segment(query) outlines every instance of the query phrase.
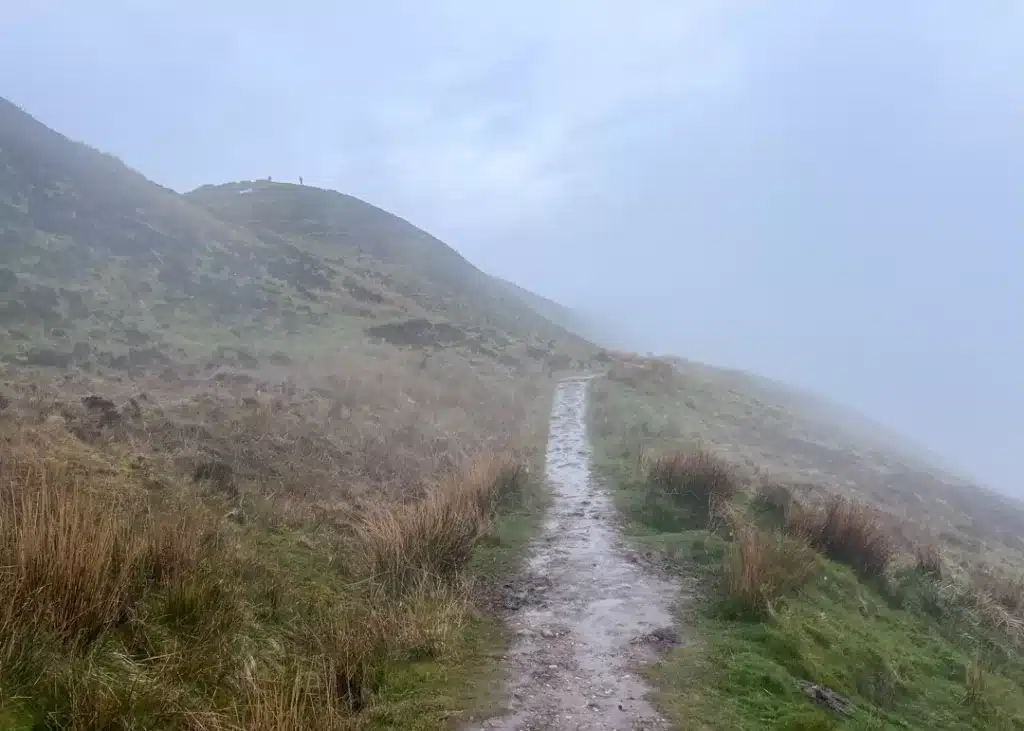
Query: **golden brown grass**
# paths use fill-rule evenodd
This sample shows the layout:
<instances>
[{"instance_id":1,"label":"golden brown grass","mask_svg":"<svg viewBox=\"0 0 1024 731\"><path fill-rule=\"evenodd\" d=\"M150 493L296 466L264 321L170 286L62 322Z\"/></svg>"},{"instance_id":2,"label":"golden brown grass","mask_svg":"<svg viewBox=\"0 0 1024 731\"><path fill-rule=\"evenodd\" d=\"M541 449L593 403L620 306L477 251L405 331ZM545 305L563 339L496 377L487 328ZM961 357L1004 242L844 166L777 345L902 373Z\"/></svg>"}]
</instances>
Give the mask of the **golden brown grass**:
<instances>
[{"instance_id":1,"label":"golden brown grass","mask_svg":"<svg viewBox=\"0 0 1024 731\"><path fill-rule=\"evenodd\" d=\"M772 615L775 602L787 593L803 585L812 575L818 564L813 551L805 542L786 535L778 530L761 528L747 518L737 509L730 506L721 509L731 528L733 540L723 566L722 577L722 591L735 612L750 616Z\"/></svg>"},{"instance_id":2,"label":"golden brown grass","mask_svg":"<svg viewBox=\"0 0 1024 731\"><path fill-rule=\"evenodd\" d=\"M80 400L98 384L42 383L12 393L12 403L0 416L0 592L0 717L73 729L352 729L370 726L381 713L401 724L424 708L441 713L434 698L410 699L417 686L404 685L401 699L389 699L391 679L411 663L435 662L458 684L468 636L480 613L468 561L500 509L523 505L529 445L547 416L544 389L486 381L456 366L440 376L399 361L306 383L176 384L173 394L162 384L105 384L113 409Z\"/></svg>"},{"instance_id":3,"label":"golden brown grass","mask_svg":"<svg viewBox=\"0 0 1024 731\"><path fill-rule=\"evenodd\" d=\"M821 506L802 506L791 511L787 529L793 535L803 538L829 558L848 565L863 576L882 576L895 554L895 545L880 513L866 504L837 495L829 497Z\"/></svg>"},{"instance_id":4,"label":"golden brown grass","mask_svg":"<svg viewBox=\"0 0 1024 731\"><path fill-rule=\"evenodd\" d=\"M0 562L0 591L11 600L0 606L0 682L5 690L45 686L57 697L47 714L86 727L129 728L141 718L168 728L187 727L200 716L205 727L302 728L312 723L325 728L349 728L372 699L385 664L441 656L457 651L461 635L474 612L473 590L465 572L474 544L488 531L501 490L520 470L510 457L490 459L446 478L441 488L414 503L380 505L345 542L342 573L306 588L293 583L283 599L306 606L297 613L266 593L257 578L273 565L229 545L255 539L214 520L202 506L177 515L148 510L155 503L137 485L110 472L94 472L90 465L19 453L6 455L0 467ZM266 614L282 611L291 618L285 626L252 620L253 609ZM248 699L241 705L226 704L220 697L237 698L240 692Z\"/></svg>"},{"instance_id":5,"label":"golden brown grass","mask_svg":"<svg viewBox=\"0 0 1024 731\"><path fill-rule=\"evenodd\" d=\"M356 553L360 558L364 571L382 584L402 587L427 575L444 579L455 576L466 566L478 541L488 532L496 508L502 499L524 489L525 474L517 460L509 455L495 455L476 462L464 472L447 475L438 487L421 500L410 504L378 508L356 522Z\"/></svg>"},{"instance_id":6,"label":"golden brown grass","mask_svg":"<svg viewBox=\"0 0 1024 731\"><path fill-rule=\"evenodd\" d=\"M33 629L72 642L92 639L107 628L126 621L132 605L149 583L174 592L204 563L216 557L216 547L205 512L195 506L178 506L181 512L169 515L154 514L143 496L131 490L131 485L113 475L98 474L65 458L13 452L0 463L0 566L0 593L9 598L0 609L0 626L14 629L28 622ZM21 633L7 629L8 638Z\"/></svg>"},{"instance_id":7,"label":"golden brown grass","mask_svg":"<svg viewBox=\"0 0 1024 731\"><path fill-rule=\"evenodd\" d=\"M939 544L933 540L928 540L915 546L915 566L918 571L927 576L940 580L946 575L947 571Z\"/></svg>"},{"instance_id":8,"label":"golden brown grass","mask_svg":"<svg viewBox=\"0 0 1024 731\"><path fill-rule=\"evenodd\" d=\"M310 366L281 368L267 365L250 372L215 371L204 377L140 376L130 380L115 380L78 374L55 380L25 381L21 375L3 388L12 404L3 414L12 423L60 422L95 446L142 453L158 461L174 461L177 471L191 473L198 465L219 462L231 467L233 485L243 492L247 487L316 502L371 495L402 499L431 485L435 478L481 454L536 443L538 433L546 427L547 399L553 383L538 375L526 381L497 374L487 363L477 367L458 357L432 356L423 369L418 354L385 349L348 352ZM99 427L103 412L85 407L81 399L96 394L109 399L116 408L114 420Z\"/></svg>"},{"instance_id":9,"label":"golden brown grass","mask_svg":"<svg viewBox=\"0 0 1024 731\"><path fill-rule=\"evenodd\" d=\"M892 528L909 523L908 538L917 534L916 524L926 525L940 544L947 562L970 562L984 556L986 561L1024 568L1024 511L1018 502L926 463L928 459L906 453L897 440L871 433L870 426L844 420L843 413L816 399L750 374L689 361L611 353L609 378L593 384L597 395L606 399L613 391L625 396L612 398L616 414L595 407L594 431L597 436L616 434L617 445L635 442L637 427L652 427L641 436L648 449L663 449L684 439L697 438L732 462L803 485L829 485L878 508L891 517ZM670 379L661 364L672 361L678 368ZM632 400L633 414L624 413L623 399ZM621 428L624 421L632 424L628 431Z\"/></svg>"},{"instance_id":10,"label":"golden brown grass","mask_svg":"<svg viewBox=\"0 0 1024 731\"><path fill-rule=\"evenodd\" d=\"M702 515L709 515L719 506L736 496L741 488L739 479L731 466L716 454L706 449L695 449L676 451L651 459L647 465L646 478L648 486L667 496L676 504L692 506L698 509Z\"/></svg>"}]
</instances>

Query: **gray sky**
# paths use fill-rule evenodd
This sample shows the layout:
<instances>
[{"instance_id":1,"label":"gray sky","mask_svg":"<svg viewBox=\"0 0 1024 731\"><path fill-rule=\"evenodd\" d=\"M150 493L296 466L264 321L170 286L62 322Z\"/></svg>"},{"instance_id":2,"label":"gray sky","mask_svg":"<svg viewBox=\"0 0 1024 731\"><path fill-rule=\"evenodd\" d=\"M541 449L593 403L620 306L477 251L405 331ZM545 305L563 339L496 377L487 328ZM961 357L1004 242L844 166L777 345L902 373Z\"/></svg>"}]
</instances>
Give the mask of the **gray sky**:
<instances>
[{"instance_id":1,"label":"gray sky","mask_svg":"<svg viewBox=\"0 0 1024 731\"><path fill-rule=\"evenodd\" d=\"M751 369L817 390L858 408L946 455L949 461L1009 492L1024 494L1024 384L1024 42L1024 4L1013 0L789 1L566 0L375 2L196 0L24 0L5 9L0 29L0 92L58 130L116 154L157 181L184 191L202 183L271 175L351 192L404 216L452 244L480 266L622 326L639 346Z\"/></svg>"}]
</instances>

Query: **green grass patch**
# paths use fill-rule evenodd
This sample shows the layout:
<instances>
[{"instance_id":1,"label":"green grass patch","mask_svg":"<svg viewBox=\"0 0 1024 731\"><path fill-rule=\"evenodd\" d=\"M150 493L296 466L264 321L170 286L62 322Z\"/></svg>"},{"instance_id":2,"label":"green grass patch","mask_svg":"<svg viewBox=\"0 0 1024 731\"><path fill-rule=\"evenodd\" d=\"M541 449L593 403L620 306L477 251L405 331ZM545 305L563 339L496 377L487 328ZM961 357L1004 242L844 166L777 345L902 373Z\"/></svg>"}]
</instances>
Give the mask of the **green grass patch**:
<instances>
[{"instance_id":1,"label":"green grass patch","mask_svg":"<svg viewBox=\"0 0 1024 731\"><path fill-rule=\"evenodd\" d=\"M655 689L655 701L677 729L810 730L834 729L1024 729L1024 660L1019 649L946 592L938 579L914 567L890 568L881 577L815 553L810 571L804 554L779 532L780 516L758 501L733 500L746 532L726 528L712 533L694 522L701 517L645 480L638 460L645 440L657 442L659 434L643 427L654 422L659 403L674 401L628 385L605 380L596 383L590 420L597 464L612 483L628 534L645 549L659 552L680 571L703 579L704 596L686 620L695 622L696 645L673 650L645 670ZM736 574L748 571L780 572L767 602L755 596L738 608L728 566ZM846 717L817 706L801 689L801 680L822 685L846 697L855 709ZM753 584L768 581L755 573ZM667 433L680 433L677 423ZM842 551L829 552L842 561Z\"/></svg>"}]
</instances>

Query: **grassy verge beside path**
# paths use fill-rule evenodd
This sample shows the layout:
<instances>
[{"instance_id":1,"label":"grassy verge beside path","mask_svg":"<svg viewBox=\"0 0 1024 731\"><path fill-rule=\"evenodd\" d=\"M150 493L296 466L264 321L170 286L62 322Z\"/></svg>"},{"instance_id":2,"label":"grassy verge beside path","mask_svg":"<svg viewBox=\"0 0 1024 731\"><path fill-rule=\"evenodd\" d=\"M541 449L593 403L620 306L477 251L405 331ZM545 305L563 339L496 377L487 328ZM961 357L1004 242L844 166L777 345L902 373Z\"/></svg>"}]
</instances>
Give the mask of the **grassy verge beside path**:
<instances>
[{"instance_id":1,"label":"grassy verge beside path","mask_svg":"<svg viewBox=\"0 0 1024 731\"><path fill-rule=\"evenodd\" d=\"M699 579L704 596L684 619L694 625L695 645L672 651L647 670L663 713L680 729L1019 729L1024 728L1024 670L1013 602L962 590L935 558L923 549L915 560L900 556L869 508L842 499L811 506L794 502L785 487L762 484L735 471L712 451L685 442L685 427L672 411L685 394L663 392L640 381L626 383L605 378L595 382L589 418L598 466L612 484L631 539L660 556L669 568ZM808 697L804 682L827 688L849 700L848 712L824 709Z\"/></svg>"},{"instance_id":2,"label":"grassy verge beside path","mask_svg":"<svg viewBox=\"0 0 1024 731\"><path fill-rule=\"evenodd\" d=\"M62 420L0 420L0 594L0 727L7 729L266 731L376 729L446 729L492 710L500 684L495 659L505 648L505 630L488 607L488 597L516 571L545 506L540 445L528 452L483 452L448 471L419 496L402 501L382 498L328 506L253 492L234 495L216 482L230 471L203 466L191 481L166 462L124 447L112 438L90 444L69 432Z\"/></svg>"}]
</instances>

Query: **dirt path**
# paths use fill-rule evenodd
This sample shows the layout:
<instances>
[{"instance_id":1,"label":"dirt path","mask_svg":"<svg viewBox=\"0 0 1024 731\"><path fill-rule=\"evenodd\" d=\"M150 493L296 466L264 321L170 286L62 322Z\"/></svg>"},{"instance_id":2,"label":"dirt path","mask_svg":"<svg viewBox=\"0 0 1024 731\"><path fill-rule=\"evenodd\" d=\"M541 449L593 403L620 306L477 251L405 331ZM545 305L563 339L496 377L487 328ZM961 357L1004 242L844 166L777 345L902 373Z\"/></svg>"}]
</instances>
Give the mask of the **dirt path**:
<instances>
[{"instance_id":1,"label":"dirt path","mask_svg":"<svg viewBox=\"0 0 1024 731\"><path fill-rule=\"evenodd\" d=\"M648 689L632 668L649 657L651 633L662 641L672 639L670 610L679 589L645 571L632 560L615 529L615 513L610 498L591 476L585 424L586 378L560 382L555 396L547 455L547 472L555 497L545 528L536 544L530 565L515 598L523 605L509 619L518 639L505 664L510 680L508 714L488 721L477 729L509 731L556 731L663 729L668 728L645 699Z\"/></svg>"}]
</instances>

